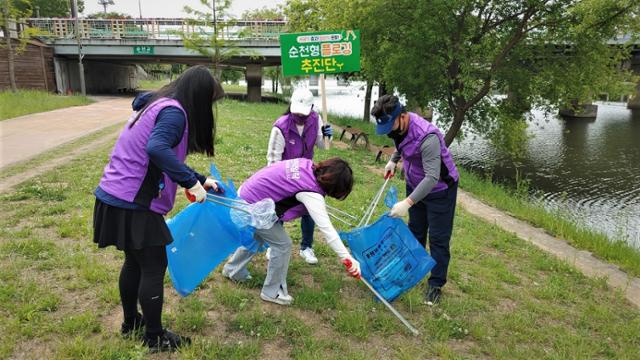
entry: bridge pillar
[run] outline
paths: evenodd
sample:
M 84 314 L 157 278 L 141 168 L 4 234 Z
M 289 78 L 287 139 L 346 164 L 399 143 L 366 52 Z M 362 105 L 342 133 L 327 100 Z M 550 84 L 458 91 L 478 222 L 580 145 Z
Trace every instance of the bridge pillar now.
M 636 87 L 636 91 L 634 95 L 630 97 L 627 104 L 627 108 L 633 110 L 640 110 L 640 82 Z
M 246 66 L 245 77 L 247 85 L 247 100 L 250 102 L 261 102 L 262 70 L 262 64 L 247 64 Z

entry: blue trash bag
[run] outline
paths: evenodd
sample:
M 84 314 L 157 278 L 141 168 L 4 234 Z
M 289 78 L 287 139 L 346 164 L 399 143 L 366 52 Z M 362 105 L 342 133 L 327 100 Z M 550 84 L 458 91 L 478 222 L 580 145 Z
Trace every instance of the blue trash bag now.
M 385 213 L 373 224 L 355 229 L 349 232 L 340 233 L 341 238 L 346 241 L 355 259 L 360 262 L 362 275 L 387 301 L 391 302 L 420 282 L 431 270 L 435 265 L 435 261 L 420 244 L 403 221 L 397 218 L 391 218 Z
M 208 274 L 240 246 L 244 246 L 251 249 L 257 248 L 257 243 L 253 237 L 255 229 L 248 227 L 240 228 L 233 223 L 230 216 L 230 208 L 209 202 L 190 204 L 171 219 L 167 220 L 167 224 L 172 235 L 174 241 L 166 247 L 168 262 L 168 270 L 175 289 L 182 296 L 187 296 L 206 278 Z M 232 181 L 223 182 L 220 174 L 212 163 L 211 168 L 212 176 L 224 190 L 223 197 L 238 198 L 237 193 Z
M 391 209 L 396 202 L 397 204 L 398 198 L 398 191 L 394 184 L 392 185 L 387 192 L 384 199 L 384 203 L 387 207 Z

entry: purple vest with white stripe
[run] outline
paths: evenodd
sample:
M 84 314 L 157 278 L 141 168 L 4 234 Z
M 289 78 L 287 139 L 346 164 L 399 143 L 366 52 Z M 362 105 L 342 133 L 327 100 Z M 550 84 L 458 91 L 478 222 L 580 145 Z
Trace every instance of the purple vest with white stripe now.
M 295 195 L 300 192 L 314 192 L 325 196 L 325 193 L 318 184 L 314 172 L 314 165 L 312 161 L 304 158 L 298 158 L 277 162 L 258 171 L 243 183 L 239 190 L 239 196 L 250 204 L 270 197 L 276 204 L 276 210 L 281 221 L 290 221 L 308 213 L 307 209 L 295 199 Z
M 285 147 L 282 156 L 282 160 L 285 160 L 297 158 L 303 158 L 312 159 L 314 154 L 314 147 L 317 139 L 318 129 L 318 113 L 312 110 L 305 122 L 302 137 L 299 133 L 295 123 L 289 114 L 281 116 L 273 125 L 281 131 L 285 140 Z
M 136 198 L 141 190 L 142 185 L 150 165 L 146 147 L 150 136 L 156 122 L 156 118 L 160 111 L 167 107 L 172 106 L 179 108 L 184 114 L 186 120 L 187 116 L 181 105 L 176 99 L 162 98 L 149 105 L 133 126 L 129 126 L 138 114 L 134 113 L 125 126 L 112 151 L 109 163 L 105 166 L 104 173 L 99 185 L 107 193 L 121 200 L 138 203 Z M 165 187 L 160 191 L 160 184 L 157 184 L 158 193 L 149 204 L 141 204 L 149 207 L 151 211 L 164 215 L 172 209 L 174 204 L 177 186 L 164 172 L 161 177 Z M 185 126 L 181 141 L 173 150 L 179 160 L 183 162 L 186 158 L 188 139 L 188 122 L 185 122 Z
M 444 140 L 442 133 L 435 125 L 425 120 L 415 113 L 409 112 L 409 118 L 408 133 L 402 142 L 398 145 L 398 149 L 401 153 L 403 161 L 403 166 L 407 183 L 413 190 L 421 182 L 425 175 L 422 163 L 422 157 L 420 148 L 425 137 L 431 134 L 435 134 L 440 141 L 441 160 L 442 164 L 441 169 L 440 178 L 434 187 L 431 192 L 432 193 L 444 190 L 448 188 L 447 183 L 457 182 L 459 179 L 459 173 Z

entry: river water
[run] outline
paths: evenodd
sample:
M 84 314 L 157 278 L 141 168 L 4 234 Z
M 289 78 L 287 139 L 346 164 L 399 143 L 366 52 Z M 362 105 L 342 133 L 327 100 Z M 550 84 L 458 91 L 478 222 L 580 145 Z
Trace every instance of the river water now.
M 640 250 L 640 112 L 626 109 L 626 103 L 598 103 L 598 116 L 595 121 L 567 120 L 535 110 L 527 130 L 530 136 L 526 146 L 526 154 L 520 168 L 521 175 L 528 180 L 533 199 L 552 211 L 558 211 L 573 220 L 596 231 L 604 233 L 614 240 L 623 240 Z M 516 172 L 505 154 L 501 154 L 485 140 L 467 136 L 466 140 L 452 144 L 451 149 L 457 163 L 465 167 L 492 174 L 498 180 L 514 185 Z M 327 80 L 327 109 L 332 113 L 361 117 L 363 113 L 364 99 L 363 83 L 354 82 L 347 86 L 338 86 L 335 81 Z M 316 97 L 316 105 L 321 105 L 320 99 Z M 373 99 L 377 98 L 377 92 L 375 88 Z

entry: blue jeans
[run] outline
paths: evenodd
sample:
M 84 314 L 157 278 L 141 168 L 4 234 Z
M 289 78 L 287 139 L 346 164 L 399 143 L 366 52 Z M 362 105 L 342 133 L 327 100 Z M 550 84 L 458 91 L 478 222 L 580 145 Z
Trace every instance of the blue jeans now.
M 447 280 L 447 274 L 450 257 L 450 242 L 452 231 L 456 203 L 457 189 L 457 182 L 447 189 L 435 193 L 431 193 L 424 199 L 412 206 L 409 210 L 409 227 L 411 231 L 420 243 L 426 247 L 427 233 L 429 240 L 429 252 L 436 262 L 435 266 L 432 270 L 428 283 L 430 287 L 440 287 L 444 286 Z M 407 197 L 413 190 L 407 184 Z
M 303 215 L 301 218 L 301 229 L 302 235 L 301 246 L 301 250 L 305 250 L 307 248 L 311 248 L 313 243 L 313 236 L 315 224 L 313 220 L 310 215 Z

